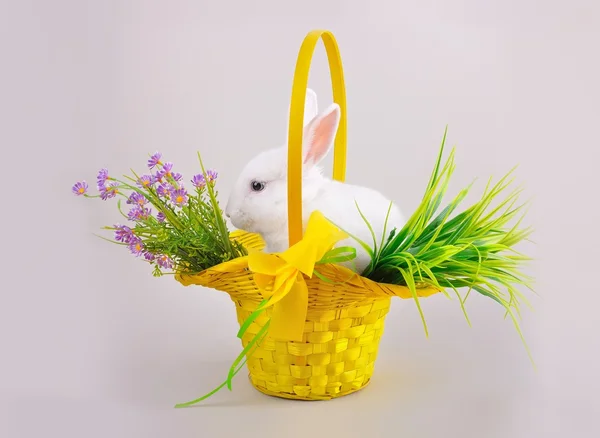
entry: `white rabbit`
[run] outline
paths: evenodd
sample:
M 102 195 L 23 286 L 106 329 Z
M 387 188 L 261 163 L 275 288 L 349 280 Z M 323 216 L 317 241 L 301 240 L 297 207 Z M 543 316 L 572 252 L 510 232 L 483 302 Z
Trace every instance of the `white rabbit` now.
M 324 176 L 317 164 L 332 150 L 340 119 L 340 106 L 334 103 L 318 114 L 317 95 L 308 88 L 305 103 L 303 142 L 302 199 L 303 231 L 312 212 L 318 210 L 333 223 L 372 247 L 374 238 L 360 214 L 362 212 L 373 229 L 378 247 L 385 229 L 386 235 L 394 228 L 401 229 L 405 222 L 404 218 L 397 206 L 392 205 L 386 226 L 385 221 L 391 201 L 373 189 L 332 180 Z M 265 151 L 252 159 L 244 168 L 234 186 L 224 211 L 234 227 L 259 234 L 266 242 L 265 252 L 281 252 L 288 248 L 287 173 L 287 145 Z M 349 238 L 339 242 L 336 247 L 351 246 L 357 249 L 357 258 L 342 264 L 361 273 L 370 262 L 370 256 L 355 239 Z

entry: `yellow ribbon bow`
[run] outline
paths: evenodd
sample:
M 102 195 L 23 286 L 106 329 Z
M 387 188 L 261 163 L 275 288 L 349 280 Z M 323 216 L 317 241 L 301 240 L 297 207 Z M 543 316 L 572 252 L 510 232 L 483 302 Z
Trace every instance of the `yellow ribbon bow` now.
M 248 267 L 254 274 L 254 280 L 264 297 L 269 300 L 265 307 L 274 306 L 271 318 L 269 333 L 272 338 L 301 342 L 308 308 L 308 289 L 303 274 L 312 278 L 315 264 L 339 241 L 349 236 L 335 226 L 319 212 L 315 211 L 310 216 L 305 234 L 301 240 L 282 253 L 273 253 L 253 252 L 248 255 Z

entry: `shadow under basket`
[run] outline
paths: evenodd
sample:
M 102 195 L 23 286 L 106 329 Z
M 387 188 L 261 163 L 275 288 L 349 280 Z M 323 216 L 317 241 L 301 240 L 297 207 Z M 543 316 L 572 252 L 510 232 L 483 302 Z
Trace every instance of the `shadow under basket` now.
M 390 308 L 390 298 L 368 300 L 357 306 L 350 306 L 335 310 L 321 310 L 310 308 L 307 315 L 302 342 L 276 341 L 267 337 L 261 342 L 247 362 L 250 380 L 253 386 L 262 393 L 276 397 L 299 400 L 326 400 L 350 394 L 363 388 L 369 383 L 373 373 L 380 340 L 384 330 L 385 318 Z M 242 338 L 244 348 L 264 325 L 272 313 L 268 308 L 249 328 Z M 256 303 L 235 300 L 238 321 L 240 325 L 249 317 L 256 307 Z

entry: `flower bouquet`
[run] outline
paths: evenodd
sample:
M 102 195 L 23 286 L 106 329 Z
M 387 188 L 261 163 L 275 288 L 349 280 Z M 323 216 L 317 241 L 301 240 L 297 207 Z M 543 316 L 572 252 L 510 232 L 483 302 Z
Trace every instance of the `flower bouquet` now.
M 140 176 L 136 174 L 125 176 L 121 179 L 111 176 L 106 168 L 101 169 L 97 176 L 97 195 L 89 195 L 89 184 L 84 179 L 73 185 L 72 191 L 75 195 L 106 200 L 118 197 L 117 206 L 122 217 L 130 226 L 118 223 L 104 228 L 114 232 L 113 242 L 127 247 L 130 252 L 151 265 L 155 276 L 174 273 L 176 269 L 196 273 L 246 254 L 246 250 L 239 242 L 231 240 L 229 232 L 217 199 L 218 195 L 215 185 L 218 174 L 215 170 L 206 170 L 198 153 L 202 171 L 185 183 L 181 174 L 173 170 L 173 163 L 161 161 L 162 154 L 156 151 L 147 161 L 148 172 Z M 123 200 L 129 211 L 123 211 Z M 188 190 L 187 184 L 193 186 Z
M 517 204 L 520 189 L 504 195 L 511 183 L 510 172 L 494 184 L 490 181 L 481 199 L 458 213 L 459 207 L 471 187 L 465 188 L 441 208 L 454 168 L 454 148 L 443 164 L 445 134 L 421 203 L 402 227 L 390 229 L 383 240 L 370 243 L 354 238 L 354 244 L 339 246 L 339 242 L 352 236 L 318 211 L 312 211 L 302 233 L 300 197 L 301 181 L 294 158 L 302 143 L 301 127 L 305 91 L 310 57 L 317 41 L 322 37 L 330 60 L 335 101 L 339 103 L 345 116 L 345 95 L 338 50 L 332 34 L 326 31 L 312 31 L 306 38 L 301 50 L 293 87 L 290 123 L 288 189 L 290 246 L 282 252 L 266 252 L 260 235 L 242 230 L 229 231 L 218 200 L 217 172 L 206 170 L 199 153 L 199 173 L 187 180 L 156 152 L 147 161 L 147 173 L 117 178 L 102 168 L 97 177 L 98 194 L 90 195 L 86 181 L 77 182 L 72 188 L 75 195 L 106 200 L 117 198 L 117 207 L 126 225 L 119 223 L 105 228 L 113 232 L 112 242 L 126 247 L 131 253 L 150 265 L 154 276 L 171 274 L 183 285 L 199 285 L 228 293 L 235 305 L 243 348 L 231 366 L 224 382 L 209 394 L 176 406 L 185 407 L 205 399 L 223 387 L 231 389 L 233 377 L 246 365 L 250 380 L 257 390 L 272 396 L 300 400 L 328 400 L 360 390 L 370 382 L 385 321 L 392 297 L 413 300 L 420 315 L 427 335 L 427 327 L 419 299 L 441 293 L 451 298 L 450 290 L 454 293 L 467 320 L 465 303 L 472 290 L 497 302 L 511 319 L 526 346 L 518 324 L 521 301 L 527 303 L 519 288 L 531 288 L 531 279 L 521 272 L 521 264 L 529 259 L 514 247 L 530 236 L 531 228 L 520 228 L 526 204 Z M 342 181 L 345 163 L 345 119 L 336 142 L 334 178 Z M 371 260 L 366 267 L 357 272 L 346 265 L 356 257 L 356 248 L 365 248 Z M 129 210 L 123 212 L 123 199 Z M 462 296 L 458 290 L 467 288 Z

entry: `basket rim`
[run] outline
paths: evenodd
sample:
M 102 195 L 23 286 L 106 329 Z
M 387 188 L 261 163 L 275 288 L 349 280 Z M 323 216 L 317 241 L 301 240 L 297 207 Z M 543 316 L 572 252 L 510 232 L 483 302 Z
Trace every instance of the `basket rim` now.
M 319 272 L 325 275 L 329 274 L 339 278 L 347 278 L 346 282 L 358 287 L 362 287 L 365 291 L 364 298 L 383 298 L 396 296 L 405 299 L 414 299 L 410 289 L 404 285 L 377 282 L 363 276 L 356 272 L 337 263 L 327 263 L 320 265 Z M 247 265 L 249 255 L 245 255 L 216 265 L 196 273 L 176 272 L 175 279 L 185 286 L 194 284 L 216 289 L 208 284 L 208 279 L 217 276 L 226 276 L 236 272 L 244 272 L 250 276 L 254 275 Z M 237 229 L 230 233 L 231 238 L 242 243 L 246 240 L 249 251 L 261 251 L 266 244 L 259 234 Z M 442 292 L 442 289 L 434 286 L 417 283 L 416 288 L 418 298 L 427 297 Z M 316 276 L 308 277 L 304 275 L 309 287 L 309 292 L 315 289 L 309 286 L 325 282 Z

